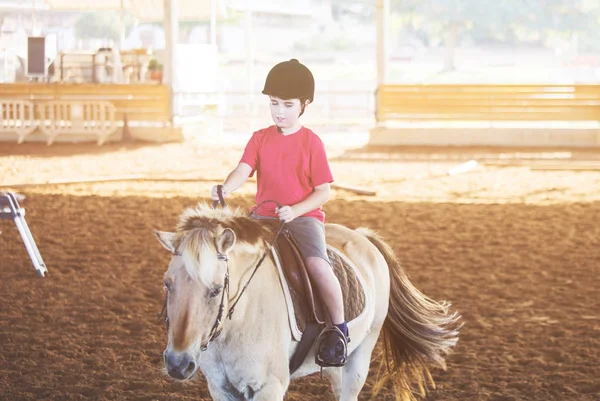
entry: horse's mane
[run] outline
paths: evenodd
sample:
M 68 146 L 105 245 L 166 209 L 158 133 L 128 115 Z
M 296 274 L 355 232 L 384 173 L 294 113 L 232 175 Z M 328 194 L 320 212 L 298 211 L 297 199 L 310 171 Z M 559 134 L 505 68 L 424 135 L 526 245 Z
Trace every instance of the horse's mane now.
M 215 266 L 215 262 L 211 263 L 213 257 L 216 261 L 215 248 L 215 238 L 226 228 L 232 229 L 236 236 L 236 249 L 243 243 L 255 247 L 258 251 L 267 249 L 267 243 L 272 240 L 277 222 L 273 224 L 265 220 L 256 220 L 249 217 L 246 213 L 239 209 L 232 210 L 228 208 L 222 209 L 215 209 L 205 204 L 199 204 L 195 207 L 186 209 L 180 216 L 176 229 L 176 247 L 186 260 L 185 266 L 190 276 L 198 278 L 207 285 L 211 285 L 211 280 L 213 273 L 211 266 Z M 198 266 L 204 266 L 200 270 Z
M 247 213 L 239 208 L 233 210 L 228 208 L 219 208 L 215 209 L 204 203 L 200 203 L 195 207 L 185 209 L 180 216 L 176 231 L 181 240 L 186 242 L 193 237 L 200 237 L 201 241 L 192 241 L 199 245 L 204 244 L 224 229 L 228 228 L 234 231 L 237 241 L 251 245 L 262 246 L 272 238 L 274 225 L 268 223 L 264 220 L 258 220 L 250 218 Z

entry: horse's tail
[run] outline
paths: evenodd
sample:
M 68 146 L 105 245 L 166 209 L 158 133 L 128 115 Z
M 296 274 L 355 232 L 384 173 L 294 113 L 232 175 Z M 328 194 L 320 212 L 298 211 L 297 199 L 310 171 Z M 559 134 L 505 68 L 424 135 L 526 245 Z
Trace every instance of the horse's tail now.
M 428 385 L 436 388 L 428 367 L 429 362 L 433 362 L 445 369 L 445 357 L 457 343 L 460 317 L 458 313 L 449 313 L 450 304 L 445 302 L 439 303 L 427 297 L 412 285 L 392 249 L 381 237 L 371 230 L 361 228 L 356 231 L 363 234 L 374 244 L 384 257 L 388 265 L 390 278 L 390 297 L 388 313 L 383 328 L 383 359 L 378 378 L 373 390 L 377 394 L 388 381 L 392 382 L 398 398 L 404 400 L 415 400 L 414 391 L 418 389 L 420 395 L 425 396 Z

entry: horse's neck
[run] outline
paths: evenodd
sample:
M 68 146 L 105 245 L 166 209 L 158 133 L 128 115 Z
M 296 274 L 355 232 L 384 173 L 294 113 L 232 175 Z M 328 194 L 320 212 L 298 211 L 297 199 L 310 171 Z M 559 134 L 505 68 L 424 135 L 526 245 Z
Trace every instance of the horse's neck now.
M 266 314 L 268 319 L 271 307 L 279 305 L 285 309 L 285 301 L 278 274 L 271 255 L 271 251 L 267 250 L 268 253 L 257 269 L 257 265 L 262 256 L 262 251 L 258 255 L 252 257 L 241 263 L 236 263 L 237 269 L 231 272 L 230 294 L 231 296 L 231 303 L 238 299 L 234 313 L 243 325 L 247 317 L 246 314 L 252 314 L 252 320 L 263 318 L 262 314 Z M 256 274 L 252 275 L 256 268 Z
M 209 376 L 213 374 L 219 376 L 236 377 L 255 363 L 257 350 L 267 360 L 288 353 L 291 336 L 287 315 L 287 308 L 278 274 L 271 255 L 267 255 L 250 281 L 248 282 L 262 254 L 251 263 L 237 264 L 238 268 L 231 270 L 231 293 L 232 299 L 229 306 L 239 298 L 230 319 L 225 319 L 223 327 L 223 333 L 216 341 L 213 353 L 210 353 L 203 368 Z M 245 291 L 241 292 L 247 282 Z M 251 262 L 249 257 L 246 262 Z

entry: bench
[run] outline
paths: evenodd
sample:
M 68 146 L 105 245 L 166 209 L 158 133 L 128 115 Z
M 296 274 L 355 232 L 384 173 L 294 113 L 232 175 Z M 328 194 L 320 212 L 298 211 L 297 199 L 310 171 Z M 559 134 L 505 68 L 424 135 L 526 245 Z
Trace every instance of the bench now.
M 40 118 L 40 129 L 48 138 L 48 144 L 52 143 L 60 133 L 91 133 L 97 137 L 100 145 L 121 126 L 136 127 L 156 127 L 160 129 L 172 125 L 170 114 L 170 95 L 168 86 L 155 84 L 134 84 L 130 85 L 108 84 L 12 83 L 14 84 L 0 84 L 0 102 L 26 102 L 35 106 L 34 118 Z M 20 134 L 20 142 L 30 132 Z M 67 123 L 71 117 L 76 119 L 74 124 Z M 3 128 L 0 133 L 9 129 Z M 11 126 L 11 130 L 16 130 Z
M 36 103 L 43 101 L 56 100 L 79 101 L 102 100 L 111 102 L 116 108 L 116 117 L 117 121 L 123 121 L 126 115 L 128 121 L 151 122 L 169 122 L 169 87 L 165 85 L 151 84 L 80 84 L 14 83 L 12 84 L 0 84 L 0 95 L 3 99 L 32 101 Z
M 156 123 L 166 125 L 170 123 L 169 110 L 169 89 L 166 85 L 148 84 L 119 85 L 113 84 L 80 84 L 78 85 L 57 85 L 64 87 L 56 93 L 56 99 L 67 100 L 104 100 L 109 101 L 116 107 L 116 120 L 142 125 Z
M 440 85 L 379 85 L 376 96 L 377 105 L 376 116 L 378 125 L 392 120 L 407 121 L 596 121 L 600 121 L 600 85 L 468 85 L 464 84 Z
M 428 146 L 521 146 L 546 147 L 550 146 L 589 147 L 600 147 L 600 85 L 512 84 L 465 84 L 401 85 L 379 85 L 376 95 L 376 126 L 370 130 L 369 144 L 375 146 Z

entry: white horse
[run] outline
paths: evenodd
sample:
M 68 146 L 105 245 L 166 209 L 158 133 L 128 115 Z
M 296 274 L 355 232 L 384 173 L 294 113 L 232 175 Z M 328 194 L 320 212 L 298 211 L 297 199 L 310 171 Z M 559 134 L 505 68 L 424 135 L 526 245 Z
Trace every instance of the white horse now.
M 188 209 L 181 215 L 176 232 L 155 232 L 160 241 L 173 255 L 164 279 L 166 294 L 165 306 L 168 340 L 164 355 L 165 368 L 171 377 L 182 380 L 191 378 L 199 369 L 205 376 L 212 399 L 220 401 L 241 400 L 266 401 L 283 400 L 291 379 L 302 377 L 317 372 L 321 369 L 314 361 L 314 347 L 298 370 L 290 375 L 289 362 L 298 344 L 292 337 L 284 294 L 275 263 L 269 252 L 269 243 L 275 235 L 271 226 L 228 209 L 213 209 L 200 204 L 196 209 Z M 425 296 L 410 283 L 389 245 L 374 233 L 366 229 L 351 230 L 340 225 L 328 224 L 326 228 L 327 243 L 340 251 L 355 264 L 365 287 L 366 311 L 348 324 L 351 340 L 348 346 L 348 361 L 343 368 L 324 368 L 323 372 L 330 380 L 336 399 L 344 401 L 356 400 L 367 379 L 372 353 L 383 330 L 384 371 L 375 387 L 375 393 L 389 380 L 393 381 L 397 399 L 414 400 L 416 393 L 424 396 L 428 386 L 434 384 L 428 368 L 430 361 L 445 368 L 444 358 L 458 341 L 459 315 L 448 313 L 449 304 L 436 302 Z M 235 302 L 235 309 L 228 319 L 226 313 Z M 255 269 L 266 252 L 269 256 Z

